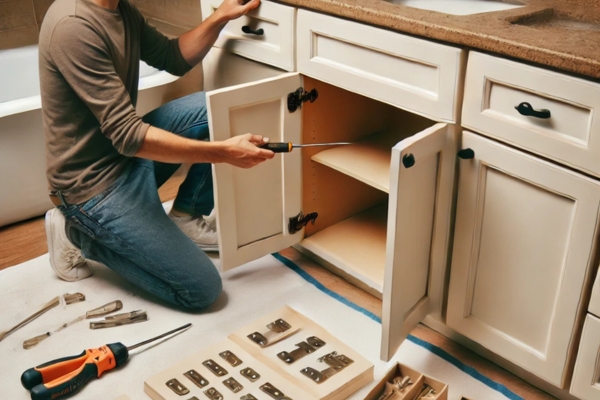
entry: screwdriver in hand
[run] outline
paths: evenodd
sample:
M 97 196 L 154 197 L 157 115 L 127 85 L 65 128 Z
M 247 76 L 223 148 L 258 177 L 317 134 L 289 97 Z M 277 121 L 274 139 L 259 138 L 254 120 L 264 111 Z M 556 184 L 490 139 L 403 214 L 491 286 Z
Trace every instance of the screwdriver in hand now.
M 79 355 L 57 359 L 26 370 L 21 377 L 21 383 L 26 389 L 31 391 L 31 400 L 54 400 L 65 396 L 74 394 L 93 378 L 100 378 L 103 373 L 114 368 L 124 364 L 129 358 L 129 351 L 187 328 L 192 325 L 189 323 L 180 327 L 155 337 L 128 347 L 119 342 L 105 345 L 94 349 L 87 349 Z
M 258 147 L 270 150 L 276 153 L 291 152 L 293 148 L 309 147 L 320 146 L 329 146 L 348 145 L 353 143 L 347 142 L 334 142 L 324 143 L 302 144 L 294 144 L 290 142 L 269 142 L 261 145 Z

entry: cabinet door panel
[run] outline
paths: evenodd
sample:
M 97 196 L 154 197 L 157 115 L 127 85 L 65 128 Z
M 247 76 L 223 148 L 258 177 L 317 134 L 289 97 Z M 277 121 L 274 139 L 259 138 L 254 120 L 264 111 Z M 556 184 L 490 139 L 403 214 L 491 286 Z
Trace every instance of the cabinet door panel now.
M 443 296 L 445 269 L 447 258 L 455 153 L 454 126 L 438 124 L 404 140 L 393 148 L 390 172 L 390 192 L 383 297 L 381 358 L 386 361 L 391 358 L 410 331 L 429 313 L 439 311 Z M 411 166 L 402 160 L 412 158 L 416 162 Z
M 277 154 L 274 158 L 249 169 L 242 169 L 225 163 L 213 164 L 215 200 L 218 215 L 217 222 L 222 269 L 226 270 L 297 243 L 302 238 L 303 230 L 291 235 L 288 231 L 288 220 L 301 212 L 301 164 L 300 151 Z M 278 77 L 218 90 L 207 93 L 207 100 L 211 141 L 224 140 L 249 132 L 263 135 L 272 141 L 299 142 L 301 135 L 301 110 L 291 113 L 287 110 L 287 95 L 301 86 L 301 79 L 298 74 L 292 73 Z
M 577 318 L 583 310 L 581 295 L 591 267 L 600 201 L 600 184 L 573 172 L 470 133 L 464 131 L 462 147 L 474 149 L 475 159 L 461 160 L 453 258 L 448 301 L 447 325 L 494 352 L 561 388 L 564 382 L 565 365 Z
M 586 318 L 573 375 L 570 391 L 570 393 L 584 400 L 600 400 L 600 319 L 588 314 Z

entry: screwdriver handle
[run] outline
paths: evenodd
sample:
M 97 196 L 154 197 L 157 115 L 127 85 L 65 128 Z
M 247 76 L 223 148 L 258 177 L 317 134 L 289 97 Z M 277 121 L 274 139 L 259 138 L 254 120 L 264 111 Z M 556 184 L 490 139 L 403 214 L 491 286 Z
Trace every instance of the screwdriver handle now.
M 272 151 L 276 153 L 291 152 L 293 147 L 292 143 L 290 142 L 269 142 L 258 146 L 261 148 L 267 149 Z
M 57 359 L 27 370 L 21 375 L 21 382 L 25 388 L 31 390 L 31 400 L 54 400 L 75 393 L 89 381 L 93 378 L 100 378 L 103 373 L 124 363 L 129 357 L 127 348 L 122 343 L 113 343 L 94 349 L 89 349 L 78 355 Z

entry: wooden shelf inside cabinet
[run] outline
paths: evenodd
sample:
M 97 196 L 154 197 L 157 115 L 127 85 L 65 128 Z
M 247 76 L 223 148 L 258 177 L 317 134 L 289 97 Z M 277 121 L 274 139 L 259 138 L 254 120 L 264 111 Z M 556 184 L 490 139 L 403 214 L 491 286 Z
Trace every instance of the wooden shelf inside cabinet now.
M 387 202 L 353 216 L 316 233 L 304 239 L 300 244 L 304 248 L 334 265 L 345 273 L 371 287 L 378 293 L 382 294 L 386 252 Z
M 351 145 L 341 146 L 325 150 L 318 153 L 311 157 L 311 160 L 339 171 L 389 194 L 390 181 L 389 176 L 391 154 L 391 150 L 393 146 L 403 139 L 404 135 L 400 132 L 394 131 L 383 131 L 368 136 Z

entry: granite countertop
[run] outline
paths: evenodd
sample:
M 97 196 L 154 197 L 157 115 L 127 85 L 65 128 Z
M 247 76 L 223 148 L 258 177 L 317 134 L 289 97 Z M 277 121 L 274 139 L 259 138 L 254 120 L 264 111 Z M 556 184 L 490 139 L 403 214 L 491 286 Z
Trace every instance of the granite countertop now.
M 384 0 L 276 0 L 279 2 L 325 13 L 417 36 L 506 56 L 563 71 L 600 82 L 600 0 L 506 0 L 507 3 L 519 4 L 524 6 L 507 10 L 468 15 L 452 15 L 395 4 Z

